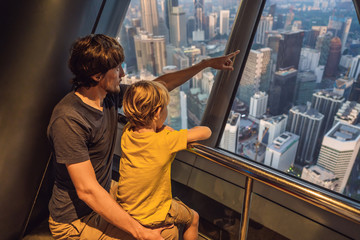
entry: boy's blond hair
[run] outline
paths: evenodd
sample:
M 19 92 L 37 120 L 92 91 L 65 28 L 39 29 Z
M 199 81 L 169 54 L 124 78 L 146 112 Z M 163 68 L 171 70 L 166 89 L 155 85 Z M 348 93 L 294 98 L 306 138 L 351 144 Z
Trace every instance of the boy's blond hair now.
M 149 126 L 153 120 L 157 111 L 160 108 L 164 109 L 168 104 L 170 99 L 168 91 L 166 87 L 162 84 L 158 82 L 154 81 L 147 81 L 143 80 L 133 84 L 129 86 L 124 95 L 123 104 L 123 110 L 125 115 L 128 119 L 132 127 L 142 127 Z

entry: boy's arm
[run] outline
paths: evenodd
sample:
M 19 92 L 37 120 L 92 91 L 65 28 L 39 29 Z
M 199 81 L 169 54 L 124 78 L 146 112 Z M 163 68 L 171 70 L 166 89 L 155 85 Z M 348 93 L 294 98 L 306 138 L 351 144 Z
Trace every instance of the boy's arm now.
M 232 58 L 236 56 L 241 50 L 238 50 L 234 52 L 224 56 L 213 58 L 206 59 L 192 66 L 185 69 L 163 75 L 155 79 L 155 81 L 159 81 L 164 82 L 166 87 L 170 91 L 181 85 L 187 81 L 202 70 L 209 67 L 219 70 L 233 70 L 233 62 Z
M 188 130 L 187 141 L 189 143 L 196 141 L 204 140 L 209 138 L 210 137 L 212 133 L 210 129 L 211 128 L 209 128 L 205 126 L 197 126 Z

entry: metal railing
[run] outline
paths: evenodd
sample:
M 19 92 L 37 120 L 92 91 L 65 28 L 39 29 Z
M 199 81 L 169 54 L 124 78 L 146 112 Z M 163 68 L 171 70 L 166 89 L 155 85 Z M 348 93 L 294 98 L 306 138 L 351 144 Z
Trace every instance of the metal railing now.
M 279 190 L 306 202 L 351 221 L 360 224 L 360 204 L 344 197 L 342 197 L 329 191 L 328 192 L 316 186 L 303 181 L 298 181 L 290 176 L 286 176 L 286 174 L 280 174 L 273 169 L 258 167 L 260 165 L 238 156 L 232 156 L 228 153 L 219 149 L 215 149 L 199 144 L 194 144 L 188 150 L 204 158 L 224 166 L 242 174 L 246 177 L 244 201 L 241 217 L 240 230 L 240 239 L 246 239 L 249 219 L 249 213 L 251 202 L 251 197 L 253 185 L 253 180 L 261 182 L 271 187 Z

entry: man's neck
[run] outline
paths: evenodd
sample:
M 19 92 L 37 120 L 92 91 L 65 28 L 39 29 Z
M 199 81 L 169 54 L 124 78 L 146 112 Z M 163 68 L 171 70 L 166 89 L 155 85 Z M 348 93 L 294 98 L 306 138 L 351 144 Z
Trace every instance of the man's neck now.
M 75 94 L 86 104 L 101 111 L 103 110 L 103 101 L 106 96 L 106 92 L 102 91 L 96 87 L 84 88 L 86 87 L 81 87 L 75 91 Z

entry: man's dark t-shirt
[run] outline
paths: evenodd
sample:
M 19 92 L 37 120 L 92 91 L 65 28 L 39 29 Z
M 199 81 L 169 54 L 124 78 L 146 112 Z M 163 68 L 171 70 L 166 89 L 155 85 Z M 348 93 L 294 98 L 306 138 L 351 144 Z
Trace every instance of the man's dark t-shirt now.
M 97 181 L 105 189 L 109 192 L 111 181 L 111 172 L 113 155 L 117 131 L 118 107 L 120 107 L 122 102 L 122 97 L 127 85 L 121 85 L 121 91 L 119 95 L 115 94 L 108 94 L 104 100 L 103 105 L 103 112 L 86 104 L 73 92 L 68 93 L 55 107 L 51 117 L 47 132 L 49 140 L 53 149 L 53 160 L 55 171 L 55 181 L 52 196 L 49 203 L 49 208 L 50 214 L 54 221 L 64 223 L 69 223 L 91 213 L 92 210 L 81 200 L 78 197 L 74 186 L 69 175 L 65 164 L 71 164 L 78 163 L 90 160 L 95 172 Z

